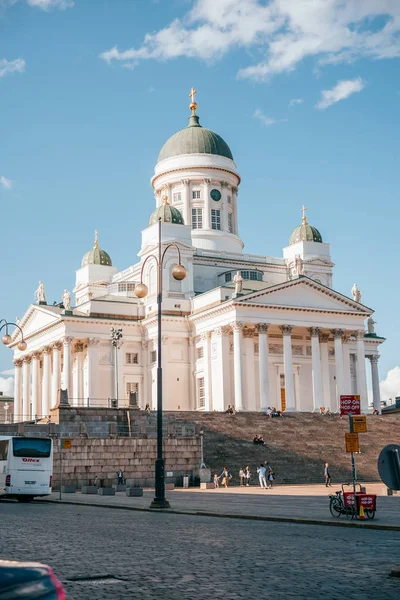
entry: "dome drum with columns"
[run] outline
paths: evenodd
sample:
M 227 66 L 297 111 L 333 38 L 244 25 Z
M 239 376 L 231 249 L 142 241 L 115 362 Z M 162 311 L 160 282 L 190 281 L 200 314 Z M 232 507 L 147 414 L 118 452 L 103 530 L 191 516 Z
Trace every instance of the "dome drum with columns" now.
M 157 308 L 157 268 L 154 260 L 147 260 L 157 249 L 159 222 L 161 226 L 163 247 L 173 244 L 165 253 L 162 275 L 163 378 L 164 410 L 224 411 L 230 403 L 239 411 L 266 410 L 269 406 L 286 411 L 319 411 L 321 406 L 336 413 L 341 394 L 360 394 L 363 413 L 368 411 L 366 371 L 371 368 L 374 408 L 380 409 L 378 361 L 380 344 L 385 340 L 374 331 L 373 310 L 361 303 L 361 293 L 358 288 L 349 296 L 334 289 L 330 248 L 316 228 L 308 224 L 303 206 L 301 223 L 294 231 L 281 256 L 244 254 L 239 231 L 239 195 L 240 177 L 230 148 L 221 136 L 200 125 L 194 91 L 192 87 L 189 125 L 172 135 L 162 147 L 151 182 L 155 199 L 155 208 L 149 200 L 150 223 L 143 231 L 138 261 L 120 270 L 112 264 L 111 256 L 100 248 L 96 231 L 94 247 L 86 253 L 76 273 L 75 302 L 69 307 L 69 293 L 64 289 L 68 310 L 62 305 L 50 306 L 43 302 L 29 306 L 20 323 L 27 345 L 24 351 L 18 349 L 18 334 L 13 335 L 15 374 L 15 418 L 20 420 L 49 415 L 56 403 L 58 389 L 67 389 L 71 405 L 109 406 L 111 400 L 124 410 L 128 406 L 133 392 L 139 406 L 156 408 Z M 123 329 L 118 351 L 118 370 L 110 335 L 110 327 Z M 182 281 L 173 277 L 178 259 L 175 245 L 179 247 L 181 260 L 187 275 Z M 135 295 L 135 287 L 141 282 L 142 266 L 144 283 L 150 292 L 142 300 Z

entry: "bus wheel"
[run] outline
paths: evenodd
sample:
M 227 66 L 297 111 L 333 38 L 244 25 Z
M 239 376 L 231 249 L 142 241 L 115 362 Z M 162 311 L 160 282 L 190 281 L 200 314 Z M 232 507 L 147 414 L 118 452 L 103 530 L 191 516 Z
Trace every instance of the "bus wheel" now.
M 20 496 L 17 498 L 18 502 L 27 503 L 32 501 L 34 497 L 29 495 L 22 495 L 24 496 Z

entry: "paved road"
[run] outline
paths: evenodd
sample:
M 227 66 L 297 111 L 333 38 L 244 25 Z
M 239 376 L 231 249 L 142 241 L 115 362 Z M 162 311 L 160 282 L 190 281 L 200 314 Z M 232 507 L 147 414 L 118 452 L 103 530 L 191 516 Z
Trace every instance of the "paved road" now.
M 66 586 L 69 600 L 115 600 L 137 598 L 141 600 L 194 600 L 235 600 L 252 598 L 278 600 L 294 599 L 355 600 L 369 598 L 390 600 L 400 598 L 400 580 L 388 577 L 389 567 L 400 562 L 400 533 L 392 531 L 379 531 L 225 519 L 186 515 L 148 513 L 51 503 L 35 503 L 24 505 L 4 500 L 0 505 L 1 536 L 0 540 L 1 556 L 14 559 L 36 559 L 50 564 Z M 75 577 L 88 577 L 112 575 L 121 579 L 95 582 L 71 581 Z
M 325 486 L 288 486 L 284 488 L 278 487 L 273 490 L 262 490 L 256 487 L 244 488 L 234 487 L 226 489 L 208 490 L 191 489 L 187 490 L 175 490 L 166 493 L 173 509 L 187 511 L 203 511 L 224 514 L 269 517 L 296 518 L 313 520 L 336 521 L 329 513 L 329 494 L 333 493 L 331 489 L 327 490 Z M 83 495 L 79 493 L 73 494 L 64 494 L 63 499 L 69 502 L 82 502 L 93 505 L 104 504 L 127 507 L 148 508 L 155 492 L 149 490 L 144 492 L 144 497 L 129 498 L 123 493 L 118 493 L 114 496 Z M 375 519 L 371 522 L 367 520 L 363 523 L 390 526 L 400 526 L 400 495 L 395 496 L 377 498 L 377 511 Z M 58 500 L 59 493 L 53 493 L 52 500 Z M 372 486 L 368 486 L 368 491 L 377 492 Z M 344 522 L 345 518 L 341 516 L 340 521 Z

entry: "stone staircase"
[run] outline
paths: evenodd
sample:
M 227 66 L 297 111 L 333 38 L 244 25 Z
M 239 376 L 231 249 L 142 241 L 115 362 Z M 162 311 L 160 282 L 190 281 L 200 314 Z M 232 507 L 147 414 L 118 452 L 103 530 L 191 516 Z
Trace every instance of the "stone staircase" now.
M 323 468 L 325 460 L 329 462 L 332 479 L 335 484 L 349 481 L 351 477 L 351 455 L 345 452 L 345 432 L 349 431 L 348 417 L 329 416 L 307 413 L 286 413 L 283 418 L 268 419 L 265 414 L 248 412 L 229 415 L 224 413 L 176 412 L 166 412 L 165 417 L 165 425 L 174 421 L 193 423 L 204 432 L 204 456 L 206 465 L 219 475 L 226 464 L 233 475 L 233 483 L 238 484 L 238 470 L 248 465 L 253 475 L 253 484 L 258 482 L 256 471 L 257 465 L 267 460 L 275 470 L 277 483 L 323 483 Z M 377 459 L 382 448 L 389 443 L 400 444 L 400 414 L 384 416 L 367 416 L 367 433 L 359 434 L 361 454 L 356 455 L 357 473 L 359 481 L 380 481 L 377 468 Z M 262 447 L 253 444 L 252 439 L 256 433 L 263 436 L 266 446 Z

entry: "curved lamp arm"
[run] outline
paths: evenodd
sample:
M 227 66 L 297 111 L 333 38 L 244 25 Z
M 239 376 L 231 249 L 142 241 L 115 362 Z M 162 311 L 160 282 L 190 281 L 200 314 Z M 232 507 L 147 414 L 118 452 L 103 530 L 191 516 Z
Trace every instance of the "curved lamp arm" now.
M 8 335 L 8 326 L 15 326 L 20 331 L 22 340 L 24 340 L 22 328 L 17 324 L 12 322 L 8 322 L 4 319 L 3 318 L 0 322 L 0 325 L 4 320 L 4 324 L 0 327 L 0 333 L 5 326 L 6 328 L 6 332 Z

